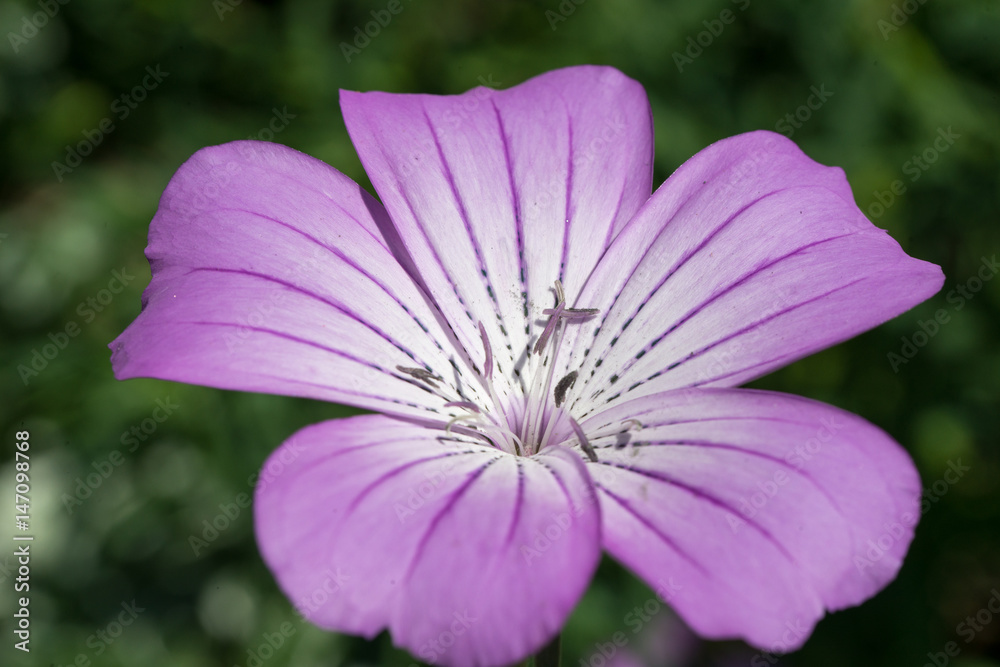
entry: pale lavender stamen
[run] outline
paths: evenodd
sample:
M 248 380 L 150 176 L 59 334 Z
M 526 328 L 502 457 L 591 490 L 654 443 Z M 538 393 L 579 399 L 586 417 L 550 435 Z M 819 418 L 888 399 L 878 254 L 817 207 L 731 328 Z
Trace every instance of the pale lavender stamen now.
M 533 352 L 537 354 L 543 349 L 551 336 L 565 308 L 565 303 L 561 300 L 557 305 L 555 309 L 550 309 L 552 314 L 543 332 L 537 341 Z
M 581 426 L 574 418 L 570 416 L 569 419 L 570 424 L 574 431 L 582 449 L 587 455 L 591 462 L 598 462 L 598 458 L 594 449 L 587 438 Z

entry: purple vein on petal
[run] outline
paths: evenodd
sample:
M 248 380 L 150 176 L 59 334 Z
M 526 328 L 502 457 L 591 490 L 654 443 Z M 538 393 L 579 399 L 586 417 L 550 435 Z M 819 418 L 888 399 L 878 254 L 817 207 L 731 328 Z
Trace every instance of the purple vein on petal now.
M 415 549 L 409 565 L 403 578 L 404 582 L 409 580 L 425 548 L 428 541 L 442 519 L 480 476 L 497 461 L 501 459 L 503 454 L 492 459 L 468 474 L 468 478 L 454 491 L 443 508 L 434 515 Z
M 721 510 L 737 517 L 741 516 L 740 511 L 727 503 L 703 490 L 657 472 L 640 469 L 612 461 L 604 460 L 595 464 L 608 466 L 660 481 L 685 491 L 691 495 L 704 501 Z M 777 548 L 790 562 L 798 564 L 794 556 L 765 528 L 751 518 L 744 515 L 743 520 Z
M 412 351 L 408 350 L 387 334 L 377 327 L 363 319 L 351 310 L 338 303 L 325 298 L 309 290 L 276 277 L 243 269 L 229 269 L 217 267 L 192 267 L 188 273 L 205 271 L 212 272 L 229 273 L 253 277 L 280 285 L 321 302 L 337 310 L 348 317 L 369 329 L 415 362 L 427 366 L 424 362 L 419 361 Z
M 502 552 L 509 547 L 514 535 L 519 521 L 523 503 L 525 480 L 525 475 L 522 461 L 516 457 L 515 462 L 517 469 L 518 488 L 513 510 L 511 522 L 503 542 Z
M 620 213 L 623 204 L 625 192 L 625 184 L 623 186 L 619 196 L 615 211 L 611 219 L 602 249 L 607 249 L 613 240 L 613 235 L 615 226 L 614 223 Z M 584 284 L 589 281 L 590 277 L 596 269 L 597 265 L 596 263 L 585 280 Z
M 674 226 L 670 222 L 678 217 L 691 203 L 687 202 L 671 216 L 669 220 L 662 224 L 659 230 L 648 243 L 638 260 L 634 263 L 622 284 L 622 288 L 613 297 L 611 303 L 604 311 L 600 323 L 594 330 L 593 335 L 595 339 L 604 328 L 608 319 L 613 313 L 620 297 L 654 247 L 656 247 L 664 234 Z M 726 226 L 737 216 L 756 202 L 756 199 L 737 211 L 721 225 Z M 662 285 L 679 266 L 678 265 L 669 270 L 659 285 Z M 587 358 L 592 347 L 588 347 L 585 351 L 583 357 Z M 639 218 L 634 218 L 632 222 L 628 223 L 625 228 L 629 227 Z M 595 365 L 599 365 L 603 362 L 603 358 L 599 358 Z
M 707 570 L 700 562 L 678 546 L 676 542 L 654 525 L 642 514 L 635 509 L 623 498 L 614 493 L 598 482 L 594 482 L 596 486 L 605 494 L 612 499 L 637 520 L 647 529 L 656 536 L 669 548 L 680 556 L 695 569 L 708 578 L 714 578 L 711 571 Z
M 440 412 L 435 408 L 419 405 L 412 402 L 380 395 L 333 387 L 329 385 L 296 379 L 287 378 L 283 376 L 260 372 L 254 372 L 257 376 L 280 382 L 333 391 L 343 394 L 365 398 L 371 398 L 409 407 L 415 409 L 437 414 Z M 186 322 L 192 324 L 218 324 L 216 323 L 192 322 Z M 432 420 L 432 424 L 437 426 L 439 419 Z M 229 323 L 224 323 L 223 326 L 239 326 Z M 265 331 L 264 333 L 273 333 L 280 336 L 278 332 Z M 406 379 L 393 375 L 397 379 L 404 380 Z
M 199 326 L 237 327 L 264 334 L 268 334 L 298 343 L 310 346 L 374 369 L 393 378 L 403 381 L 407 380 L 377 365 L 346 352 L 329 347 L 320 343 L 283 332 L 253 325 L 242 325 L 230 322 L 196 321 L 189 320 L 176 322 L 180 324 L 189 324 Z M 326 387 L 330 389 L 336 389 L 333 387 Z
M 782 458 L 763 452 L 731 444 L 685 438 L 676 440 L 646 440 L 630 443 L 630 447 L 640 448 L 649 447 L 688 447 L 725 450 L 767 460 L 777 464 L 795 474 L 804 478 L 825 497 L 839 514 L 844 515 L 835 498 L 810 474 L 802 467 L 796 466 Z M 612 443 L 605 445 L 595 446 L 595 449 L 616 449 L 616 445 Z M 654 425 L 646 424 L 645 428 L 650 428 Z
M 266 178 L 272 183 L 277 179 L 282 179 L 291 182 L 295 188 L 302 188 L 318 195 L 345 216 L 356 224 L 358 228 L 364 231 L 380 246 L 387 251 L 392 252 L 382 237 L 374 233 L 364 225 L 336 199 L 327 192 L 295 178 L 287 174 L 282 174 L 267 170 L 262 167 L 259 169 L 266 174 Z M 354 187 L 364 196 L 369 196 L 360 185 L 354 183 Z M 227 210 L 228 207 L 208 208 L 202 213 L 216 210 Z M 259 165 L 251 165 L 256 167 Z
M 426 107 L 422 107 L 422 112 L 434 142 L 442 168 L 466 232 L 472 244 L 473 250 L 477 260 L 480 274 L 486 285 L 488 295 L 493 303 L 495 315 L 501 332 L 504 337 L 506 347 L 510 352 L 512 360 L 514 357 L 513 348 L 507 329 L 507 324 L 498 302 L 493 284 L 486 267 L 480 243 L 471 224 L 469 216 L 464 201 L 460 195 L 450 166 L 447 160 L 436 129 L 427 112 Z
M 688 362 L 701 356 L 708 351 L 713 348 L 763 325 L 776 318 L 829 296 L 843 289 L 847 289 L 865 279 L 861 278 L 836 288 L 825 293 L 791 306 L 759 320 L 714 342 L 707 345 L 696 351 L 689 353 L 686 357 L 671 364 L 664 369 L 656 372 L 639 382 L 639 384 L 647 382 Z M 699 387 L 733 375 L 737 375 L 756 367 L 766 367 L 773 359 L 754 364 L 722 375 L 696 382 L 690 387 Z M 579 416 L 581 420 L 587 415 L 593 413 L 596 408 L 591 408 Z M 604 401 L 607 403 L 621 396 L 622 391 Z M 602 387 L 593 396 L 599 395 L 606 390 Z M 782 358 L 786 355 L 782 353 L 778 358 Z
M 712 240 L 745 212 L 762 200 L 794 188 L 780 188 L 762 195 L 750 201 L 736 211 L 712 231 L 694 248 L 681 258 L 679 262 L 666 271 L 661 279 L 647 294 L 640 302 L 639 306 L 633 314 L 625 320 L 625 324 L 619 332 L 619 335 L 655 293 L 660 290 L 669 279 L 692 258 L 699 254 Z M 660 230 L 645 249 L 640 259 L 635 263 L 623 285 L 627 285 L 651 252 L 653 248 L 657 246 L 663 234 L 674 227 L 667 222 Z M 615 297 L 601 322 L 601 329 L 613 310 L 623 289 Z M 672 216 L 671 220 L 676 219 L 691 202 L 687 202 L 683 207 Z
M 508 134 L 501 115 L 493 97 L 489 97 L 498 125 L 500 138 L 503 148 L 504 157 L 510 189 L 512 209 L 515 217 L 515 229 L 517 246 L 522 305 L 525 322 L 525 328 L 526 340 L 530 340 L 532 324 L 528 312 L 527 268 L 524 256 L 524 227 L 523 214 L 521 210 L 520 197 L 514 177 L 514 171 Z M 515 368 L 515 373 L 520 379 L 520 371 Z
M 815 426 L 815 422 L 773 417 L 755 417 L 751 419 L 745 416 L 714 416 L 689 419 L 673 419 L 668 421 L 654 422 L 643 421 L 643 428 L 647 430 L 660 427 L 717 422 L 722 421 L 749 421 L 753 422 L 764 421 L 807 427 Z M 628 413 L 631 418 L 638 418 L 653 412 L 662 412 L 662 407 L 658 405 Z M 618 423 L 618 420 L 595 426 L 588 425 L 591 431 L 596 432 L 614 425 Z M 747 392 L 756 392 L 760 390 L 746 389 Z
M 715 301 L 743 285 L 751 278 L 799 254 L 816 246 L 850 236 L 850 234 L 844 234 L 806 244 L 782 256 L 764 263 L 736 279 L 729 285 L 715 293 L 707 299 L 695 306 L 640 350 L 640 352 L 627 359 L 626 363 L 615 371 L 614 375 L 623 376 L 637 363 L 639 359 L 668 337 L 672 333 Z M 642 380 L 633 386 L 637 386 L 648 380 Z M 651 298 L 652 294 L 642 304 L 639 309 Z M 633 316 L 638 314 L 638 309 Z M 610 372 L 606 367 L 605 371 Z
M 455 282 L 453 277 L 444 264 L 436 248 L 423 225 L 419 223 L 420 219 L 413 207 L 408 197 L 402 196 L 400 201 L 407 209 L 411 218 L 417 222 L 416 228 L 423 238 L 438 268 L 449 284 L 470 323 L 475 325 L 476 323 Z M 470 368 L 477 368 L 469 351 L 459 338 L 454 328 L 431 293 L 425 292 L 426 297 L 439 323 L 445 331 L 449 333 L 451 341 L 460 355 Z M 397 173 L 392 172 L 398 184 L 402 182 Z
M 552 466 L 540 458 L 535 458 L 536 462 L 544 467 L 555 480 L 562 491 L 565 498 L 571 507 L 575 509 L 575 504 L 569 490 L 564 481 Z M 595 497 L 591 496 L 591 500 L 596 501 Z
M 574 153 L 573 136 L 574 138 L 572 115 L 564 98 L 561 98 L 565 109 L 567 120 L 567 176 L 564 219 L 563 224 L 563 242 L 559 273 L 559 280 L 564 281 L 565 267 L 569 249 L 571 220 L 574 213 L 572 205 L 572 194 L 574 175 L 574 168 L 573 163 Z
M 336 449 L 310 461 L 309 465 L 310 469 L 314 469 L 320 465 L 341 456 L 355 451 L 367 449 L 373 446 L 371 443 L 365 443 L 340 449 Z M 381 447 L 404 444 L 412 442 L 412 439 L 406 438 L 396 438 L 377 442 L 377 446 Z M 446 450 L 445 454 L 427 459 L 422 459 L 416 462 L 431 460 L 450 455 L 477 453 L 477 450 Z
M 451 451 L 431 457 L 410 461 L 405 464 L 386 473 L 368 485 L 352 502 L 345 510 L 345 514 L 351 514 L 357 507 L 363 498 L 387 481 L 408 469 L 421 464 L 455 456 L 481 453 L 474 450 Z M 329 524 L 329 517 L 321 515 L 316 517 L 312 525 L 318 530 L 324 525 Z M 324 456 L 323 458 L 310 462 L 310 469 L 335 457 L 337 456 Z M 351 450 L 361 449 L 371 447 L 371 442 L 359 447 L 352 447 Z M 389 443 L 390 442 L 379 442 L 378 447 Z M 344 453 L 349 450 L 342 450 L 336 454 Z M 393 441 L 397 443 L 406 441 Z
M 353 259 L 346 255 L 338 248 L 329 246 L 305 231 L 276 218 L 252 211 L 244 209 L 226 207 L 214 209 L 212 211 L 232 210 L 255 216 L 282 226 L 308 240 L 329 252 L 377 286 L 399 306 L 424 332 L 429 334 L 427 327 L 412 312 L 386 285 L 375 276 L 357 264 Z M 362 225 L 359 221 L 348 214 L 346 210 L 338 205 L 343 214 L 356 223 L 357 228 L 363 230 L 373 239 L 384 247 L 384 241 Z M 444 348 L 437 339 L 429 335 L 436 347 L 444 353 Z
M 680 361 L 678 365 L 685 363 L 702 355 L 709 350 L 747 332 L 752 330 L 770 321 L 787 313 L 815 302 L 826 298 L 835 293 L 851 287 L 863 281 L 865 278 L 860 278 L 806 300 L 788 307 L 749 325 L 718 340 L 689 355 L 688 357 Z
M 418 465 L 442 459 L 465 454 L 480 454 L 483 452 L 473 451 L 462 451 L 454 452 L 450 451 L 430 457 L 410 461 L 385 473 L 370 483 L 353 499 L 346 512 L 351 513 L 356 509 L 360 502 L 378 487 L 405 471 Z

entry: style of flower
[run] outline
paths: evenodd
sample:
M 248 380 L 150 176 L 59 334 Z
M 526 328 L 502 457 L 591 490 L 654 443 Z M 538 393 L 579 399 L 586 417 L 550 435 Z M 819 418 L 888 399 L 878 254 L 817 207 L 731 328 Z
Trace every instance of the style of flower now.
M 785 651 L 800 647 L 824 613 L 861 603 L 896 577 L 919 515 L 920 481 L 910 458 L 886 434 L 858 417 L 808 399 L 734 387 L 882 323 L 934 294 L 944 282 L 939 267 L 912 258 L 861 214 L 841 170 L 818 165 L 782 136 L 758 131 L 719 141 L 688 160 L 652 195 L 652 120 L 642 86 L 612 68 L 585 66 L 549 72 L 503 92 L 480 88 L 458 96 L 342 92 L 341 106 L 349 133 L 381 202 L 327 164 L 280 145 L 242 141 L 199 150 L 166 187 L 148 237 L 152 275 L 138 319 L 111 345 L 117 378 L 146 377 L 327 400 L 382 413 L 316 424 L 295 434 L 269 457 L 254 497 L 258 547 L 282 589 L 310 621 L 324 628 L 371 637 L 388 628 L 394 642 L 428 662 L 449 665 L 505 665 L 536 652 L 558 634 L 605 551 L 654 587 L 698 634 L 711 638 L 741 638 L 762 649 Z

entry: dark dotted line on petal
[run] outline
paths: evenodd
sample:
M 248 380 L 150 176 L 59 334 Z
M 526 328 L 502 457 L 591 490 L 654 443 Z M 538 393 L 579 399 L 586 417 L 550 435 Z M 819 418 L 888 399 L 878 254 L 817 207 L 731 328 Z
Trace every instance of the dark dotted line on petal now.
M 697 305 L 672 325 L 661 335 L 655 339 L 635 356 L 635 360 L 641 359 L 646 352 L 653 349 L 656 345 L 712 303 L 742 285 L 751 278 L 817 246 L 849 236 L 850 234 L 839 235 L 811 242 L 763 263 L 737 278 L 728 285 Z M 622 366 L 618 373 L 626 373 L 635 365 L 634 361 Z M 682 265 L 697 252 L 697 251 L 682 261 Z M 630 317 L 623 329 L 632 321 Z
M 356 271 L 376 285 L 400 307 L 421 329 L 441 352 L 446 352 L 438 340 L 430 335 L 430 331 L 423 323 L 385 284 L 351 258 L 346 255 L 338 248 L 330 246 L 303 230 L 278 219 L 261 213 L 243 209 L 224 207 L 210 210 L 213 211 L 221 211 L 230 210 L 242 212 L 270 221 L 295 233 L 310 241 L 310 242 L 332 254 L 347 266 Z M 346 216 L 357 224 L 358 228 L 367 230 L 369 235 L 388 251 L 382 240 L 375 236 L 368 230 L 362 224 L 337 202 L 332 202 Z M 412 359 L 416 360 L 413 356 L 409 355 Z M 323 193 L 325 197 L 330 198 Z
M 494 306 L 494 313 L 499 323 L 503 323 L 503 316 L 497 299 L 492 287 L 492 282 L 488 275 L 479 241 L 472 226 L 463 200 L 460 195 L 435 127 L 430 118 L 425 107 L 423 113 L 425 120 L 433 138 L 444 173 L 446 177 L 464 227 L 469 239 L 489 297 Z M 501 326 L 505 341 L 505 346 L 513 357 L 513 350 L 511 342 L 505 328 Z M 457 283 L 451 281 L 459 299 Z M 467 316 L 473 321 L 472 315 L 466 310 Z
M 193 273 L 201 271 L 227 273 L 252 277 L 280 285 L 287 289 L 294 291 L 321 302 L 335 309 L 354 321 L 362 325 L 390 344 L 413 361 L 431 370 L 427 364 L 418 360 L 414 353 L 405 347 L 378 327 L 362 318 L 352 310 L 341 304 L 330 300 L 314 292 L 279 278 L 243 269 L 229 269 L 217 267 L 192 267 L 188 273 Z
M 414 385 L 436 396 L 436 393 L 428 390 L 428 389 L 384 368 L 378 364 L 365 360 L 343 351 L 330 348 L 322 344 L 278 331 L 260 327 L 246 326 L 234 323 L 203 321 L 188 321 L 183 323 L 213 326 L 226 326 L 250 329 L 259 332 L 273 335 L 302 344 L 308 345 L 368 367 L 388 376 Z M 379 399 L 397 404 L 431 412 L 438 413 L 438 409 L 428 406 L 423 406 L 399 399 L 374 395 L 370 395 Z M 316 385 L 339 391 L 341 388 L 325 385 Z
M 416 229 L 420 233 L 445 279 L 451 286 L 456 298 L 470 322 L 475 326 L 477 324 L 460 293 L 454 279 L 444 265 L 435 247 L 425 229 L 420 223 L 417 215 L 407 198 L 404 195 L 401 199 L 403 204 L 407 206 L 409 212 L 416 224 Z M 475 373 L 479 373 L 470 354 L 456 333 L 450 321 L 442 311 L 433 295 L 428 291 L 427 295 L 431 306 L 440 317 L 440 321 L 444 323 L 451 335 L 457 351 L 470 365 Z M 402 184 L 398 174 L 392 172 L 398 184 Z M 464 395 L 457 389 L 459 395 Z
M 492 96 L 490 102 L 493 109 L 499 131 L 500 138 L 503 148 L 511 196 L 511 203 L 514 214 L 515 232 L 518 251 L 519 273 L 519 279 L 521 286 L 522 309 L 525 320 L 524 330 L 529 342 L 531 335 L 531 323 L 529 317 L 527 282 L 527 268 L 524 255 L 524 244 L 523 221 L 517 189 L 513 174 L 513 168 L 507 132 L 501 115 Z M 514 363 L 514 374 L 520 379 L 521 373 Z M 508 343 L 512 359 L 514 359 L 513 351 Z
M 726 228 L 745 211 L 758 202 L 785 189 L 784 188 L 761 195 L 735 212 L 705 238 L 686 256 L 681 259 L 647 294 L 631 317 L 627 321 L 625 327 L 632 321 L 641 309 L 666 283 L 678 270 L 710 244 L 712 240 Z M 636 271 L 643 262 L 652 248 L 655 247 L 663 233 L 671 225 L 667 224 L 663 227 L 650 244 L 626 281 L 626 286 Z M 690 198 L 682 208 L 682 210 L 693 204 Z M 618 296 L 625 290 L 623 289 L 616 296 L 611 308 L 617 303 Z M 676 218 L 682 211 L 677 211 L 672 219 Z

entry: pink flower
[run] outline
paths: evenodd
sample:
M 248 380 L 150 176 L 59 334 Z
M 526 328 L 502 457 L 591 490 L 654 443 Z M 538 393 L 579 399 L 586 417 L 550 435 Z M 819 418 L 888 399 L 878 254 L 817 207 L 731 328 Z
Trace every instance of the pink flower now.
M 642 87 L 613 69 L 587 66 L 549 72 L 506 91 L 478 88 L 458 97 L 342 92 L 346 126 L 382 203 L 327 164 L 277 144 L 237 142 L 201 150 L 180 168 L 163 195 L 147 248 L 153 274 L 140 316 L 111 346 L 117 378 L 148 377 L 329 400 L 383 413 L 314 424 L 291 437 L 267 461 L 254 500 L 259 549 L 284 592 L 311 621 L 324 628 L 371 637 L 388 628 L 395 642 L 428 662 L 450 665 L 505 665 L 537 651 L 560 631 L 605 550 L 659 591 L 695 631 L 709 638 L 739 637 L 768 651 L 800 647 L 824 613 L 861 603 L 896 577 L 919 514 L 920 480 L 909 457 L 884 432 L 855 416 L 801 397 L 733 388 L 884 322 L 934 294 L 944 282 L 939 267 L 909 257 L 859 211 L 841 170 L 818 165 L 782 136 L 758 131 L 719 141 L 688 160 L 651 196 L 652 130 L 650 109 Z

